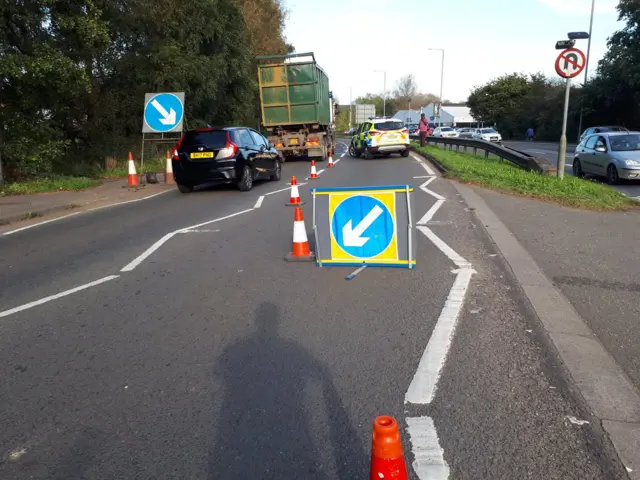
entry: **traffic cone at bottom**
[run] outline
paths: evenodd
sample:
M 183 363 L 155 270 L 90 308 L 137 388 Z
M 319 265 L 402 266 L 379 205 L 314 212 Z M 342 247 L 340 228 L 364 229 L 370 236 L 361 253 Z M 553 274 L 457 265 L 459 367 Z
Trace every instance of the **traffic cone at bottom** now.
M 136 186 L 140 186 L 140 181 L 136 171 L 135 164 L 131 152 L 129 152 L 128 169 L 128 187 Z
M 329 153 L 328 158 L 328 162 L 327 167 L 329 168 L 334 167 L 334 164 L 333 157 L 332 153 Z
M 294 216 L 293 237 L 293 244 L 291 253 L 285 257 L 285 261 L 314 261 L 314 256 L 310 249 L 305 226 L 302 209 L 300 207 L 296 207 Z
M 292 176 L 291 183 L 291 192 L 290 201 L 285 205 L 292 206 L 300 206 L 305 204 L 305 202 L 302 202 L 300 196 L 296 178 L 295 176 Z
M 167 151 L 166 163 L 165 176 L 165 184 L 175 184 L 174 176 L 172 166 L 172 159 L 169 151 Z
M 408 476 L 404 459 L 402 446 L 398 424 L 394 418 L 389 416 L 380 416 L 375 419 L 373 423 L 372 448 L 370 480 L 378 480 L 382 479 L 397 480 L 408 480 Z

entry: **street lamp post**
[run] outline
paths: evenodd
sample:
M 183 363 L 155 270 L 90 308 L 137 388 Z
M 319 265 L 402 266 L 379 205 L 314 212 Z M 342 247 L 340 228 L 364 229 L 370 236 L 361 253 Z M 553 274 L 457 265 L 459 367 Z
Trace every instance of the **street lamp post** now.
M 443 88 L 444 68 L 444 64 L 445 50 L 440 48 L 430 48 L 427 50 L 436 51 L 440 51 L 442 55 L 441 62 L 441 70 L 440 93 L 439 100 L 440 104 L 440 108 L 438 110 L 438 126 L 442 125 L 441 124 L 440 117 L 441 119 L 440 111 L 442 107 L 443 95 Z
M 587 48 L 587 52 L 585 66 L 585 75 L 583 84 L 583 88 L 585 88 L 587 83 L 589 60 L 590 56 L 591 38 L 594 18 L 595 0 L 592 0 L 589 31 L 589 36 Z M 581 105 L 579 118 L 578 131 L 578 141 L 582 131 L 583 113 L 584 93 L 582 91 L 581 100 Z
M 349 114 L 349 129 L 351 129 L 352 125 L 352 87 L 350 87 L 350 95 Z
M 379 73 L 383 73 L 383 79 L 384 77 L 383 84 L 383 117 L 386 117 L 386 71 L 376 70 L 374 70 L 374 72 Z

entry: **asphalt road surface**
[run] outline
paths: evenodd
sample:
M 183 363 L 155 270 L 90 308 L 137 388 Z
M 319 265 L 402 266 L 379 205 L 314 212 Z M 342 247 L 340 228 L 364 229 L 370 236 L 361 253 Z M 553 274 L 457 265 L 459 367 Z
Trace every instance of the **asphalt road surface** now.
M 557 166 L 558 144 L 554 143 L 519 141 L 521 142 L 504 142 L 504 145 L 523 152 L 550 160 L 553 164 Z M 631 197 L 635 197 L 640 199 L 640 182 L 636 181 L 624 181 L 619 185 L 614 186 L 615 189 Z M 567 144 L 567 155 L 565 163 L 565 174 L 572 175 L 573 152 L 575 151 L 576 144 Z M 605 179 L 595 179 L 593 180 L 605 182 Z
M 310 167 L 306 162 L 285 163 L 283 181 L 258 183 L 248 194 L 226 187 L 206 189 L 185 196 L 173 191 L 145 201 L 79 215 L 8 235 L 9 226 L 0 231 L 0 374 L 3 378 L 0 408 L 0 479 L 352 479 L 368 477 L 371 425 L 375 415 L 390 414 L 399 420 L 408 465 L 417 460 L 410 478 L 455 479 L 624 479 L 621 467 L 594 435 L 557 370 L 558 360 L 545 349 L 535 320 L 516 283 L 474 216 L 447 181 L 435 177 L 429 166 L 411 157 L 367 160 L 341 156 L 347 146 L 340 145 L 337 165 L 301 187 L 307 231 L 311 220 L 310 186 L 357 186 L 413 184 L 415 212 L 424 222 L 418 235 L 416 270 L 369 268 L 348 282 L 345 278 L 355 268 L 317 267 L 311 263 L 286 263 L 282 257 L 291 250 L 293 209 L 287 205 L 290 175 L 304 183 Z

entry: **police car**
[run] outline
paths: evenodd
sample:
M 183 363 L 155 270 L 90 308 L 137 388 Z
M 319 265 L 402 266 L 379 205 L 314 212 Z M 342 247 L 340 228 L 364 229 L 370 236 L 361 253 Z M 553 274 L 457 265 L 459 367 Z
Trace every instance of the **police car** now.
M 349 154 L 353 157 L 357 158 L 363 155 L 367 159 L 371 159 L 377 155 L 381 155 L 388 156 L 393 153 L 399 153 L 404 157 L 408 157 L 410 152 L 410 144 L 409 131 L 399 119 L 383 117 L 384 118 L 371 118 L 359 125 L 358 129 L 352 138 L 349 148 Z

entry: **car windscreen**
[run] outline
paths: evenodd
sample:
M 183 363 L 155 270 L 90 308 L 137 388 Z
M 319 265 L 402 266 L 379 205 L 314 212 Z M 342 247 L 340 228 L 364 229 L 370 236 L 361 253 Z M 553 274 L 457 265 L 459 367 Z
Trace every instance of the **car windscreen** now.
M 609 141 L 612 151 L 635 151 L 640 150 L 640 134 L 629 134 L 627 135 L 617 135 L 609 137 Z
M 215 130 L 213 131 L 192 131 L 185 134 L 181 147 L 187 147 L 195 145 L 204 145 L 211 148 L 222 148 L 226 145 L 227 139 L 227 132 L 223 130 Z
M 490 134 L 497 133 L 497 131 L 496 130 L 492 128 L 487 128 L 489 129 L 482 129 L 481 132 L 483 134 Z
M 454 131 L 453 128 L 449 127 L 441 127 L 441 131 L 444 132 L 449 132 Z
M 375 123 L 374 128 L 376 130 L 382 131 L 399 130 L 403 129 L 404 127 L 402 122 L 386 121 L 388 122 L 385 122 Z

